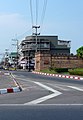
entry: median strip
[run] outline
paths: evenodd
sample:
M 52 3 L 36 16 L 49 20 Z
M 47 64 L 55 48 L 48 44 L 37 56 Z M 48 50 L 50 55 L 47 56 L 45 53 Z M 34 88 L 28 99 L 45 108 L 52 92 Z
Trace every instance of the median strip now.
M 1 89 L 0 89 L 0 94 L 7 94 L 7 93 L 16 93 L 16 92 L 19 92 L 23 90 L 21 88 L 20 86 L 12 74 L 8 72 L 6 72 L 7 73 L 3 72 L 3 74 L 1 74 L 1 79 L 0 82 L 2 83 L 0 85 L 2 86 L 0 87 Z M 8 78 L 7 76 L 9 76 Z M 13 79 L 13 81 L 11 79 Z M 8 87 L 6 88 L 6 87 Z M 10 78 L 11 77 L 11 78 Z M 4 81 L 4 82 L 3 81 Z M 3 87 L 2 87 L 3 86 Z

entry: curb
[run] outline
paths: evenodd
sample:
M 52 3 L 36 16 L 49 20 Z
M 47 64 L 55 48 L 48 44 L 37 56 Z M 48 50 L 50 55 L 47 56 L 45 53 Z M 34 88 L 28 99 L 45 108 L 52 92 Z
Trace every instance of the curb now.
M 74 79 L 79 80 L 83 80 L 83 77 L 77 76 L 66 75 L 54 74 L 45 73 L 39 72 L 34 72 L 33 70 L 33 73 L 43 75 L 50 76 L 63 78 Z
M 2 94 L 13 93 L 20 92 L 20 90 L 21 92 L 20 87 L 15 87 L 11 88 L 8 88 L 0 89 L 0 94 Z
M 21 92 L 22 90 L 22 89 L 19 84 L 15 79 L 13 75 L 10 73 L 3 73 L 3 75 L 10 75 L 13 79 L 14 83 L 16 86 L 17 87 L 13 87 L 0 89 L 0 94 L 4 94 L 11 93 Z

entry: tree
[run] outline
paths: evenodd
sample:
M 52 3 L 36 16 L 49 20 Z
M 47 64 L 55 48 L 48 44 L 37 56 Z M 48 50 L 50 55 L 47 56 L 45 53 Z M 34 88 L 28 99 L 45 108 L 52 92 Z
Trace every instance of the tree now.
M 83 46 L 81 47 L 76 50 L 77 52 L 77 56 L 83 59 Z

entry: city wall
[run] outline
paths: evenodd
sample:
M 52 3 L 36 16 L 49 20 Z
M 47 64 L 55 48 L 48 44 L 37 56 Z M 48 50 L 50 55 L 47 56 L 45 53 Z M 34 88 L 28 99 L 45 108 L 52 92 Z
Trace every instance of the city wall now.
M 36 53 L 35 56 L 36 62 L 35 66 L 35 70 L 38 71 L 45 69 L 48 69 L 49 67 L 56 68 L 83 68 L 83 60 L 79 58 L 76 56 L 71 56 L 57 55 L 59 56 L 55 55 L 50 55 L 50 53 Z

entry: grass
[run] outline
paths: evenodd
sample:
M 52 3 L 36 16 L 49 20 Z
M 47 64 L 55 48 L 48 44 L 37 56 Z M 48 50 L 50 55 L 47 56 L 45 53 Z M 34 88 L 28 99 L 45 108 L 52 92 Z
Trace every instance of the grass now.
M 70 69 L 69 72 L 62 72 L 58 74 L 65 74 L 70 75 L 68 74 L 74 75 L 78 75 L 83 76 L 83 68 L 79 68 L 75 69 Z M 41 70 L 40 72 L 53 74 L 55 74 L 59 73 L 54 70 L 44 69 L 45 70 Z
M 53 74 L 54 74 L 58 73 L 53 70 L 45 69 L 43 70 L 40 71 L 40 72 Z

